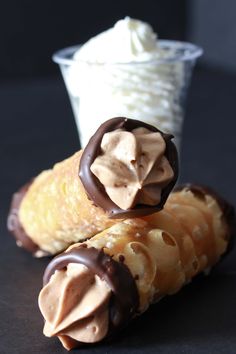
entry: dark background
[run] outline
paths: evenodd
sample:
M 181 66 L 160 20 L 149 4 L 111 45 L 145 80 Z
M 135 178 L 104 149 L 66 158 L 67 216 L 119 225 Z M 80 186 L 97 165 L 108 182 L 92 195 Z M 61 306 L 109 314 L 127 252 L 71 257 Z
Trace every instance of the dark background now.
M 35 260 L 30 255 L 16 247 L 14 240 L 6 231 L 6 219 L 12 193 L 32 177 L 78 150 L 79 143 L 71 109 L 65 88 L 57 66 L 51 60 L 52 53 L 59 48 L 83 42 L 99 32 L 110 27 L 119 19 L 127 15 L 148 21 L 158 33 L 160 38 L 166 38 L 192 41 L 203 46 L 205 51 L 204 56 L 196 67 L 188 99 L 181 156 L 181 182 L 194 181 L 212 186 L 236 206 L 236 141 L 235 137 L 236 123 L 235 99 L 236 95 L 236 23 L 235 19 L 236 5 L 235 0 L 200 0 L 94 1 L 48 1 L 11 0 L 0 2 L 0 264 L 0 354 L 51 353 L 65 353 L 56 340 L 44 338 L 42 331 L 43 322 L 37 306 L 37 295 L 41 285 L 42 275 L 48 260 Z M 177 295 L 164 299 L 135 322 L 115 341 L 89 350 L 85 349 L 79 353 L 139 354 L 143 353 L 178 354 L 236 354 L 236 348 L 236 252 L 235 250 L 213 270 L 209 277 L 200 277 L 187 286 Z
M 9 0 L 4 2 L 0 14 L 0 40 L 1 46 L 0 51 L 1 59 L 0 76 L 7 78 L 26 77 L 52 74 L 56 74 L 56 67 L 51 61 L 51 56 L 54 51 L 65 46 L 83 43 L 93 36 L 113 26 L 116 21 L 128 15 L 131 17 L 142 19 L 150 23 L 158 32 L 162 38 L 184 39 L 186 31 L 186 6 L 184 0 L 172 1 L 173 0 L 149 1 L 129 1 L 125 0 L 115 1 L 87 1 L 71 0 L 67 1 L 57 0 L 42 1 L 20 0 Z

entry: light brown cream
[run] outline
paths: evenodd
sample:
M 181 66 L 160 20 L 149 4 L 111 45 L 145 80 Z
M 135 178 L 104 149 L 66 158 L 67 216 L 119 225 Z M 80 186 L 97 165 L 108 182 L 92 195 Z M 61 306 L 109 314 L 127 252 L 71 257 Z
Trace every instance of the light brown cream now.
M 86 267 L 80 264 L 76 264 L 70 263 L 65 270 L 56 271 L 52 276 L 49 282 L 41 291 L 39 297 L 39 306 L 45 320 L 44 331 L 46 337 L 58 336 L 65 348 L 69 350 L 75 345 L 70 342 L 74 340 L 85 343 L 93 343 L 101 340 L 106 336 L 108 329 L 108 319 L 109 321 L 108 307 L 111 291 L 104 280 L 103 281 Z
M 122 209 L 126 210 L 131 208 L 138 204 L 155 205 L 160 202 L 162 189 L 173 179 L 174 173 L 168 161 L 164 155 L 166 148 L 166 144 L 162 136 L 159 132 L 152 132 L 145 128 L 141 127 L 135 129 L 130 132 L 119 129 L 115 131 L 104 134 L 101 144 L 101 148 L 102 154 L 97 157 L 91 166 L 91 170 L 103 185 L 108 195 L 112 201 Z

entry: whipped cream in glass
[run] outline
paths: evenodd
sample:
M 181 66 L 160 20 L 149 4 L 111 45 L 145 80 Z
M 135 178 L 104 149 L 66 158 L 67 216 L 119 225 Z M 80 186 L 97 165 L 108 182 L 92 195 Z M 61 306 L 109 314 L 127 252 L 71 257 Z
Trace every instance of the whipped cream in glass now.
M 144 22 L 127 17 L 119 21 L 110 29 L 99 34 L 83 45 L 64 49 L 54 54 L 53 58 L 55 62 L 59 63 L 68 91 L 79 132 L 82 148 L 86 145 L 90 137 L 102 122 L 112 117 L 121 116 L 141 120 L 157 127 L 163 131 L 174 135 L 178 147 L 180 141 L 184 111 L 184 101 L 191 75 L 192 68 L 197 57 L 202 54 L 201 48 L 191 44 L 182 42 L 158 40 L 151 26 Z

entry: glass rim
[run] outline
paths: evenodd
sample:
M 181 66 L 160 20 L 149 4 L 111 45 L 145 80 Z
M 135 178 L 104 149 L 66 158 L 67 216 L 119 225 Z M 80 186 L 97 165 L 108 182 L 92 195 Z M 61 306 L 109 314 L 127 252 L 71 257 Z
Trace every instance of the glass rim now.
M 56 63 L 62 65 L 72 65 L 72 63 L 83 63 L 93 65 L 102 65 L 100 66 L 109 65 L 119 65 L 124 66 L 132 64 L 132 65 L 155 64 L 172 63 L 177 62 L 188 61 L 192 61 L 200 57 L 203 53 L 203 49 L 199 46 L 189 42 L 170 40 L 158 40 L 158 45 L 162 48 L 176 49 L 178 51 L 174 55 L 164 58 L 158 58 L 146 61 L 117 62 L 98 63 L 94 62 L 78 60 L 73 59 L 73 54 L 83 45 L 77 45 L 64 48 L 57 51 L 52 55 L 52 60 Z M 183 50 L 183 53 L 179 53 L 178 50 Z

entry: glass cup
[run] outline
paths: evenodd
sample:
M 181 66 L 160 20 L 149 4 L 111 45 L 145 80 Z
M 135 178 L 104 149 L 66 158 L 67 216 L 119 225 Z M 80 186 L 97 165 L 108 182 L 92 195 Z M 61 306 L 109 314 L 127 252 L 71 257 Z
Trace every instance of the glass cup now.
M 140 120 L 153 125 L 163 131 L 174 135 L 176 146 L 180 148 L 182 128 L 184 117 L 186 97 L 193 69 L 197 58 L 202 55 L 203 51 L 200 47 L 190 43 L 167 40 L 159 40 L 158 45 L 166 55 L 159 59 L 143 62 L 117 63 L 96 64 L 83 61 L 74 60 L 73 55 L 81 46 L 70 47 L 60 50 L 53 55 L 53 59 L 60 67 L 70 99 L 82 147 L 86 145 L 89 139 L 103 121 L 113 117 L 126 117 Z

